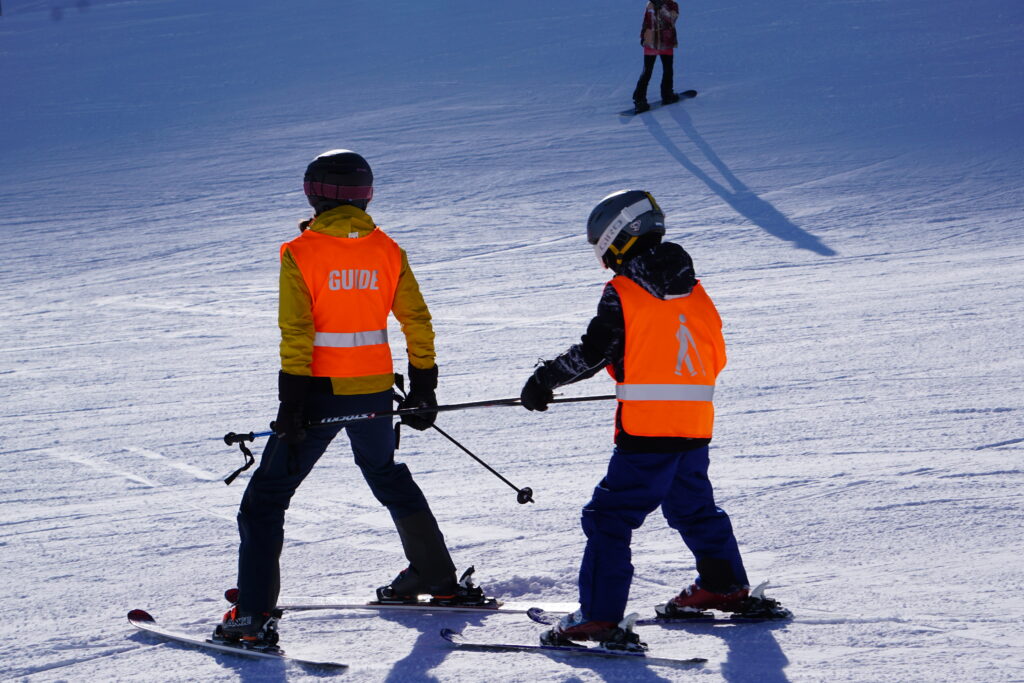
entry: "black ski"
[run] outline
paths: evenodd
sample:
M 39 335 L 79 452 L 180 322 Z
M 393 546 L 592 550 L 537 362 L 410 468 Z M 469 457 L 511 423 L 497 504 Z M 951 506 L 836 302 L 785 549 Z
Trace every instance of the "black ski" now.
M 653 657 L 642 651 L 604 649 L 599 646 L 590 647 L 581 645 L 534 645 L 492 642 L 471 641 L 460 633 L 451 629 L 446 628 L 441 631 L 442 637 L 459 649 L 493 652 L 517 652 L 582 656 L 637 660 L 648 664 L 673 667 L 688 666 L 705 663 L 707 658 L 695 658 L 683 659 L 660 657 Z
M 760 616 L 733 614 L 729 616 L 721 615 L 710 612 L 694 612 L 681 616 L 659 616 L 637 619 L 634 625 L 639 626 L 685 624 L 719 624 L 758 623 L 788 620 L 784 617 Z M 533 621 L 546 625 L 555 625 L 565 612 L 552 612 L 539 607 L 534 607 L 527 610 L 527 614 Z M 657 605 L 655 613 L 664 605 Z
M 264 648 L 248 648 L 240 644 L 233 644 L 198 638 L 179 632 L 163 628 L 147 611 L 136 609 L 128 613 L 128 621 L 137 628 L 166 640 L 183 644 L 202 649 L 258 659 L 284 660 L 307 666 L 330 668 L 348 668 L 347 664 L 331 661 L 319 661 L 290 655 L 276 646 Z
M 692 624 L 756 623 L 786 621 L 794 619 L 792 612 L 781 605 L 777 600 L 764 596 L 764 592 L 768 585 L 768 580 L 753 588 L 743 602 L 740 611 L 724 613 L 705 611 L 679 609 L 666 603 L 655 606 L 655 618 L 639 618 L 634 623 L 639 626 L 649 625 Z M 539 606 L 528 610 L 527 615 L 536 622 L 547 625 L 554 625 L 566 611 L 554 610 Z

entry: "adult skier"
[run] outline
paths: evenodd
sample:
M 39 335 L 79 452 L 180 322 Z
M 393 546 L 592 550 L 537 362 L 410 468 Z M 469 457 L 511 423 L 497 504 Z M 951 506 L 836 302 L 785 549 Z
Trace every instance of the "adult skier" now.
M 548 644 L 577 640 L 637 643 L 635 635 L 616 627 L 624 615 L 633 573 L 630 548 L 631 534 L 659 504 L 669 525 L 677 530 L 696 559 L 697 579 L 669 601 L 665 608 L 669 615 L 705 610 L 744 611 L 752 607 L 747 577 L 728 514 L 716 505 L 707 472 L 714 417 L 713 399 L 716 377 L 727 362 L 718 311 L 695 275 L 691 257 L 679 244 L 661 241 L 665 231 L 663 213 L 651 195 L 643 190 L 625 190 L 608 195 L 591 211 L 586 234 L 602 265 L 616 274 L 605 286 L 596 312 L 580 342 L 552 360 L 541 362 L 521 390 L 521 402 L 528 410 L 545 411 L 555 388 L 591 377 L 605 367 L 616 381 L 615 447 L 605 476 L 582 511 L 582 526 L 587 539 L 579 575 L 580 610 L 565 617 L 541 639 Z
M 316 157 L 305 170 L 304 191 L 316 215 L 300 224 L 300 235 L 281 246 L 279 325 L 281 330 L 278 415 L 260 462 L 242 498 L 238 516 L 240 538 L 237 600 L 215 631 L 216 638 L 258 645 L 277 642 L 279 567 L 285 512 L 292 496 L 342 427 L 315 424 L 325 417 L 392 410 L 394 373 L 387 333 L 387 315 L 392 312 L 401 324 L 407 347 L 410 391 L 398 407 L 426 409 L 420 414 L 403 416 L 402 422 L 419 431 L 431 427 L 436 416 L 437 369 L 431 317 L 403 249 L 377 226 L 365 210 L 373 195 L 373 174 L 365 158 L 349 150 L 333 150 Z M 391 583 L 377 589 L 378 601 L 415 602 L 419 594 L 431 594 L 438 604 L 475 603 L 484 599 L 480 588 L 456 580 L 455 567 L 430 507 L 406 465 L 394 461 L 396 434 L 388 417 L 349 424 L 345 428 L 357 464 L 376 499 L 390 511 L 409 564 Z
M 681 98 L 673 90 L 673 70 L 674 48 L 678 46 L 675 26 L 679 13 L 678 4 L 673 0 L 650 0 L 646 5 L 640 33 L 640 39 L 643 50 L 643 70 L 635 89 L 633 96 L 636 113 L 641 113 L 650 109 L 647 99 L 647 89 L 652 76 L 656 60 L 660 57 L 662 66 L 662 78 L 660 87 L 662 102 L 667 105 L 676 102 Z

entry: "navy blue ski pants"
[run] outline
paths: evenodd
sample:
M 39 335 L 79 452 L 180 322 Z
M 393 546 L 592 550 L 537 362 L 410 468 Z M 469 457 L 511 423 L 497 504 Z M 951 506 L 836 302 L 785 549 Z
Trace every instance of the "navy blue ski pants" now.
M 618 622 L 623 618 L 634 570 L 631 560 L 631 535 L 659 505 L 670 527 L 678 531 L 683 541 L 697 560 L 716 559 L 728 562 L 736 581 L 745 586 L 748 581 L 729 517 L 714 501 L 712 486 L 708 478 L 709 455 L 707 446 L 690 451 L 667 453 L 642 453 L 624 452 L 616 448 L 609 463 L 607 474 L 595 489 L 592 498 L 582 510 L 582 525 L 587 541 L 579 576 L 581 610 L 585 619 Z
M 240 610 L 245 613 L 263 613 L 275 607 L 280 589 L 279 559 L 282 548 L 285 512 L 294 493 L 343 427 L 336 425 L 309 427 L 298 449 L 298 473 L 288 474 L 288 444 L 274 436 L 270 437 L 262 454 L 260 465 L 253 475 L 243 496 L 237 518 L 240 537 L 238 580 Z M 356 462 L 376 499 L 387 508 L 395 520 L 430 508 L 406 465 L 394 462 L 395 434 L 390 417 L 354 423 L 345 427 Z M 312 422 L 333 416 L 392 410 L 392 391 L 360 395 L 337 395 L 317 392 L 309 397 L 305 416 Z

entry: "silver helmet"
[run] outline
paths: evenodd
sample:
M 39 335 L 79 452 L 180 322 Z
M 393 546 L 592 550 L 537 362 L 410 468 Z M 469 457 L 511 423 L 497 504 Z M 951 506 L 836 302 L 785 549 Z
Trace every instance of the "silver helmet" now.
M 643 235 L 665 235 L 665 216 L 651 194 L 642 190 L 622 190 L 610 194 L 600 201 L 590 214 L 587 224 L 587 237 L 602 265 L 614 269 L 625 261 L 627 253 Z

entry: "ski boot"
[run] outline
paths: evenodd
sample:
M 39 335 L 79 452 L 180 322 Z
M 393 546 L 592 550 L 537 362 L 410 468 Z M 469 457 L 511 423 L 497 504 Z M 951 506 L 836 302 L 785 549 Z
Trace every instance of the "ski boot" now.
M 232 605 L 215 629 L 211 641 L 241 646 L 247 649 L 264 650 L 275 650 L 279 639 L 277 624 L 283 614 L 281 610 L 275 609 L 258 614 L 247 614 L 240 612 L 237 604 L 238 596 L 237 588 L 226 590 L 224 595 Z
M 638 615 L 634 613 L 627 616 L 617 624 L 611 621 L 585 620 L 580 609 L 561 618 L 555 627 L 541 634 L 540 641 L 542 645 L 567 646 L 580 646 L 577 641 L 597 641 L 601 648 L 612 650 L 622 650 L 642 652 L 648 649 L 646 644 L 640 641 L 639 636 L 632 630 Z
M 672 104 L 678 102 L 681 98 L 679 94 L 672 92 L 671 93 L 663 94 L 662 99 L 662 104 L 665 105 Z
M 747 587 L 737 588 L 724 593 L 712 592 L 694 583 L 665 604 L 656 606 L 657 617 L 676 619 L 687 618 L 706 618 L 711 616 L 707 610 L 714 610 L 731 613 L 736 617 L 758 619 L 787 619 L 793 615 L 775 600 L 763 596 L 764 590 L 768 584 L 767 580 L 751 591 Z
M 439 585 L 425 585 L 416 569 L 410 566 L 400 572 L 390 584 L 376 589 L 377 602 L 384 604 L 418 604 L 420 594 L 430 594 L 429 604 L 441 606 L 457 606 L 461 605 L 484 606 L 492 604 L 497 608 L 497 600 L 486 597 L 482 589 L 472 582 L 471 577 L 475 570 L 472 566 L 465 571 L 457 582 L 452 579 Z
M 635 108 L 634 113 L 639 114 L 650 110 L 650 104 L 645 100 L 634 100 Z
M 667 615 L 676 617 L 685 616 L 690 613 L 698 614 L 711 609 L 727 612 L 735 612 L 739 611 L 744 600 L 748 598 L 750 590 L 746 587 L 736 588 L 727 592 L 712 592 L 694 583 L 680 592 L 680 593 L 665 604 L 665 611 Z

